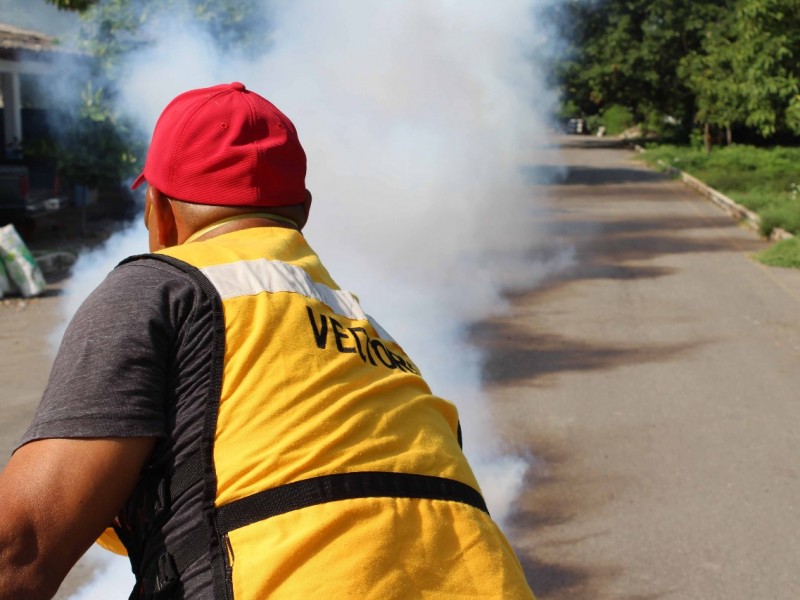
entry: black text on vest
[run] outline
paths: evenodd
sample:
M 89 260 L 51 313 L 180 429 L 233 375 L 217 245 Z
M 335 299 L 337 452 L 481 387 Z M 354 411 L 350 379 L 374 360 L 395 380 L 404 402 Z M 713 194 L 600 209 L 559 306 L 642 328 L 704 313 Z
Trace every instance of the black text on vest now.
M 383 340 L 371 336 L 365 327 L 347 327 L 334 318 L 321 314 L 315 314 L 312 308 L 307 306 L 307 310 L 312 332 L 316 345 L 320 349 L 326 349 L 330 341 L 339 353 L 356 354 L 363 362 L 376 366 L 381 365 L 390 369 L 398 369 L 404 372 L 420 374 L 419 370 L 409 358 L 391 351 Z

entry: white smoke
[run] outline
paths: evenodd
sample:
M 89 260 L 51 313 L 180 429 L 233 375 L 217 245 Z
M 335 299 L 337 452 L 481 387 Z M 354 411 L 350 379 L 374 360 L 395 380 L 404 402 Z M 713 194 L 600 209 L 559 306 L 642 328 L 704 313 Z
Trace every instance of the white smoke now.
M 546 118 L 553 100 L 532 57 L 545 39 L 537 28 L 535 12 L 546 0 L 507 0 L 490 8 L 482 0 L 326 1 L 297 0 L 269 6 L 275 26 L 269 53 L 246 61 L 223 55 L 200 29 L 149 29 L 150 43 L 128 63 L 121 94 L 127 111 L 149 132 L 166 103 L 183 90 L 238 80 L 271 100 L 295 122 L 309 159 L 308 186 L 315 198 L 306 236 L 340 284 L 358 294 L 364 306 L 399 341 L 421 368 L 435 393 L 453 400 L 459 406 L 467 451 L 495 520 L 506 519 L 522 486 L 527 462 L 509 452 L 492 427 L 493 410 L 481 388 L 481 353 L 466 341 L 468 325 L 506 311 L 505 287 L 530 287 L 559 262 L 530 264 L 524 255 L 539 235 L 534 218 L 544 199 L 534 197 L 522 169 L 546 140 Z M 67 298 L 80 299 L 115 263 L 129 254 L 146 251 L 146 235 L 138 227 L 79 263 Z M 110 596 L 91 594 L 91 585 L 80 600 Z
M 133 586 L 134 582 L 129 561 L 125 558 L 114 555 L 94 544 L 87 552 L 81 560 L 92 570 L 93 574 L 92 580 L 70 596 L 68 600 L 112 600 L 117 599 L 122 600 L 128 597 Z
M 147 231 L 142 220 L 138 219 L 126 228 L 116 233 L 100 246 L 80 255 L 72 269 L 72 274 L 64 289 L 64 294 L 59 307 L 63 316 L 62 325 L 51 333 L 49 342 L 54 350 L 58 348 L 69 320 L 89 294 L 123 258 L 147 252 Z

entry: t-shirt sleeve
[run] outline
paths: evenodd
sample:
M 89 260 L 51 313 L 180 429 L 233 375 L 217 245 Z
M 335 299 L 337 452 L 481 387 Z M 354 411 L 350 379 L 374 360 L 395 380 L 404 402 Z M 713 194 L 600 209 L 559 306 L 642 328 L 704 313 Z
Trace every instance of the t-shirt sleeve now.
M 193 286 L 179 270 L 154 260 L 142 260 L 116 268 L 82 305 L 67 328 L 52 369 L 48 384 L 31 425 L 23 437 L 20 446 L 36 439 L 66 438 L 165 436 L 166 429 L 169 371 L 175 359 L 171 355 L 182 321 L 191 310 Z

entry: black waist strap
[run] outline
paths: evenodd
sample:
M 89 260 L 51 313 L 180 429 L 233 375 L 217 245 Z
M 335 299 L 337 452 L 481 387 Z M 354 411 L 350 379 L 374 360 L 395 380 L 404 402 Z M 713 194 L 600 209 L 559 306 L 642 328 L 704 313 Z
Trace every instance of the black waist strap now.
M 291 511 L 319 504 L 348 499 L 375 497 L 414 498 L 461 502 L 489 513 L 481 494 L 468 485 L 449 479 L 424 475 L 384 472 L 354 472 L 322 476 L 282 485 L 227 504 L 217 509 L 217 521 L 220 531 L 226 532 Z
M 217 530 L 221 534 L 292 511 L 324 503 L 349 499 L 379 497 L 426 499 L 459 502 L 476 508 L 488 514 L 488 509 L 480 493 L 466 484 L 445 478 L 414 474 L 383 472 L 354 472 L 321 476 L 287 484 L 266 490 L 219 507 L 216 512 Z M 161 556 L 147 569 L 145 589 L 151 590 L 150 598 L 168 598 L 174 585 L 187 568 L 207 552 L 209 546 L 208 529 L 203 525 L 192 530 L 172 552 Z

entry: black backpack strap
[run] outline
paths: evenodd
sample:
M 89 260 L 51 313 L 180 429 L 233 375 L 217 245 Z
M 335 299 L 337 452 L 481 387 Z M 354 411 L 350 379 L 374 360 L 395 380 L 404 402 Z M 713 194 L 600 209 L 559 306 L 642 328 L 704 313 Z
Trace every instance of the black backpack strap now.
M 122 261 L 120 265 L 139 260 L 153 260 L 166 263 L 185 273 L 194 281 L 203 297 L 208 301 L 211 314 L 212 353 L 208 366 L 212 376 L 206 390 L 206 405 L 203 420 L 203 431 L 198 441 L 199 451 L 198 462 L 192 466 L 200 468 L 199 478 L 203 481 L 202 502 L 202 524 L 175 547 L 172 543 L 166 552 L 147 554 L 144 563 L 134 570 L 138 575 L 137 587 L 141 590 L 140 598 L 166 598 L 183 597 L 179 578 L 191 564 L 206 553 L 210 556 L 214 597 L 223 600 L 230 600 L 227 585 L 226 549 L 222 538 L 217 532 L 214 520 L 217 485 L 213 456 L 215 431 L 221 394 L 225 349 L 225 322 L 222 301 L 216 288 L 198 268 L 186 262 L 168 255 L 155 253 L 134 256 Z M 169 476 L 168 484 L 169 494 L 161 494 L 173 500 L 182 486 L 190 486 L 193 482 L 191 477 L 184 478 L 178 470 Z
M 150 600 L 164 600 L 173 598 L 178 587 L 183 573 L 196 561 L 209 551 L 210 532 L 206 526 L 198 526 L 191 531 L 172 552 L 166 552 L 158 556 L 145 571 L 142 577 L 143 598 Z
M 174 597 L 174 593 L 180 581 L 180 575 L 192 564 L 204 554 L 208 552 L 210 536 L 206 527 L 196 527 L 173 553 L 164 552 L 154 555 L 141 548 L 145 561 L 139 569 L 141 575 L 136 587 L 139 591 L 136 597 L 157 600 Z M 193 485 L 203 480 L 203 463 L 201 451 L 195 451 L 170 473 L 156 479 L 152 495 L 147 501 L 150 505 L 142 507 L 140 518 L 147 524 L 150 530 L 161 526 L 171 513 L 173 501 L 184 493 Z

